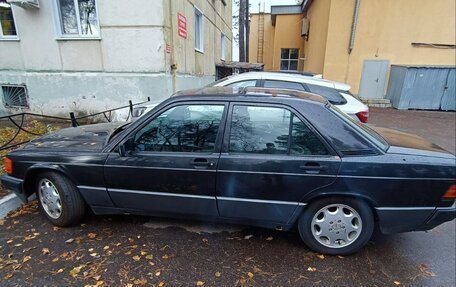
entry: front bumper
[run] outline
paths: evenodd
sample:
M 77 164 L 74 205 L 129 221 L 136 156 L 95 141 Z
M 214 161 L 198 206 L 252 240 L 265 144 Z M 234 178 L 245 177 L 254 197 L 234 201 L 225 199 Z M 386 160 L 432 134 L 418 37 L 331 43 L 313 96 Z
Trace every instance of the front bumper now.
M 0 181 L 6 189 L 13 191 L 25 204 L 28 201 L 27 196 L 24 194 L 23 189 L 23 180 L 5 174 L 5 175 L 0 176 Z

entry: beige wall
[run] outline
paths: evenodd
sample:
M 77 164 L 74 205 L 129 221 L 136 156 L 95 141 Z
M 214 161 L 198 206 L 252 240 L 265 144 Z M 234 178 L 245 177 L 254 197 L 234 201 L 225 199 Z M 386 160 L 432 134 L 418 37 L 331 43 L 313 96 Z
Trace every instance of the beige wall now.
M 177 73 L 187 74 L 208 75 L 215 75 L 215 63 L 221 62 L 221 33 L 225 34 L 225 61 L 231 61 L 232 57 L 231 49 L 232 43 L 232 22 L 231 1 L 227 1 L 225 6 L 222 1 L 204 0 L 188 0 L 172 1 L 164 0 L 164 4 L 169 15 L 166 24 L 166 42 L 172 45 L 172 53 L 167 56 L 168 69 L 171 64 L 177 64 Z M 194 28 L 195 19 L 194 8 L 195 6 L 203 12 L 203 35 L 204 43 L 203 52 L 195 51 L 195 33 Z M 178 35 L 177 26 L 178 28 L 177 13 L 181 13 L 186 17 L 187 27 L 187 39 L 183 38 Z
M 331 0 L 321 0 L 312 2 L 312 5 L 307 12 L 307 16 L 310 24 L 309 35 L 305 43 L 304 50 L 305 53 L 304 70 L 320 74 L 323 73 L 327 40 L 328 28 L 330 13 Z
M 304 58 L 304 39 L 300 36 L 301 34 L 302 20 L 303 16 L 299 14 L 297 15 L 277 15 L 276 20 L 276 25 L 272 26 L 271 14 L 264 14 L 264 33 L 263 56 L 264 69 L 269 71 L 280 70 L 280 54 L 282 48 L 298 48 L 300 52 L 300 58 Z M 254 63 L 258 62 L 257 54 L 258 42 L 258 30 L 259 14 L 253 14 L 251 18 L 250 35 L 249 60 L 250 62 Z M 303 70 L 303 61 L 299 60 L 298 70 Z
M 264 17 L 263 56 L 264 70 L 271 70 L 273 62 L 272 52 L 274 47 L 274 34 L 275 30 L 272 24 L 271 14 L 263 13 Z M 260 15 L 258 14 L 251 14 L 250 30 L 249 61 L 249 62 L 254 63 L 261 63 L 258 59 L 258 39 L 259 31 L 258 26 Z
M 348 49 L 351 27 L 354 5 L 354 0 L 331 1 L 331 7 L 326 49 L 324 71 L 325 78 L 349 83 L 354 93 L 358 93 L 364 59 L 382 59 L 389 60 L 391 64 L 440 65 L 455 65 L 455 49 L 445 49 L 413 47 L 411 42 L 424 42 L 446 44 L 455 44 L 455 13 L 456 9 L 454 0 L 429 1 L 425 0 L 377 0 L 361 1 L 358 23 L 354 48 L 349 56 Z
M 363 62 L 368 59 L 389 60 L 390 64 L 427 65 L 456 65 L 456 54 L 455 49 L 444 49 L 420 47 L 412 47 L 411 42 L 421 42 L 445 44 L 455 44 L 455 35 L 456 9 L 455 0 L 440 0 L 436 1 L 422 0 L 361 0 L 354 47 L 350 55 L 348 49 L 355 4 L 355 0 L 319 0 L 313 1 L 307 12 L 307 16 L 310 21 L 310 31 L 308 41 L 304 41 L 300 33 L 302 15 L 278 15 L 275 27 L 271 23 L 269 14 L 265 14 L 265 37 L 264 60 L 266 70 L 275 70 L 279 69 L 280 48 L 301 48 L 300 57 L 305 57 L 304 67 L 301 60 L 299 68 L 304 70 L 323 74 L 325 78 L 337 81 L 346 82 L 352 86 L 352 92 L 358 94 L 362 72 Z M 250 60 L 255 63 L 256 58 L 258 14 L 253 14 L 251 23 Z

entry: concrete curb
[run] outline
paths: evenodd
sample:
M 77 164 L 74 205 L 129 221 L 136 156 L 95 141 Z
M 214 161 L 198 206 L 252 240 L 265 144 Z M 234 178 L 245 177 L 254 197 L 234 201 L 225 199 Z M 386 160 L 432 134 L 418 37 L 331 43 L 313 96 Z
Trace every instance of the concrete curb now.
M 14 193 L 12 193 L 0 199 L 0 219 L 1 219 L 5 218 L 7 214 L 11 211 L 16 209 L 20 207 L 23 203 Z M 36 195 L 34 194 L 28 198 L 29 202 L 36 199 Z
M 0 200 L 0 219 L 5 218 L 8 213 L 13 210 L 21 206 L 22 202 L 14 193 L 6 196 L 1 199 Z

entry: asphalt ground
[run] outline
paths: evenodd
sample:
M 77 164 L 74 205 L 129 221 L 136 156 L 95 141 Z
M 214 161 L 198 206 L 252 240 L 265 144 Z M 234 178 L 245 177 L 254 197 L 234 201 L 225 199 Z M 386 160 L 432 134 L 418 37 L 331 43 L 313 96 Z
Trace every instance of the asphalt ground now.
M 363 250 L 352 256 L 325 256 L 310 251 L 301 241 L 297 232 L 282 232 L 257 228 L 186 221 L 134 216 L 89 216 L 79 225 L 68 228 L 55 228 L 38 212 L 36 201 L 10 214 L 5 220 L 0 220 L 0 286 L 179 286 L 455 286 L 455 221 L 444 224 L 428 232 L 416 232 L 385 236 L 377 233 Z M 454 152 L 455 148 L 455 113 L 435 112 L 401 111 L 390 109 L 372 109 L 370 122 L 379 126 L 390 127 L 419 134 Z

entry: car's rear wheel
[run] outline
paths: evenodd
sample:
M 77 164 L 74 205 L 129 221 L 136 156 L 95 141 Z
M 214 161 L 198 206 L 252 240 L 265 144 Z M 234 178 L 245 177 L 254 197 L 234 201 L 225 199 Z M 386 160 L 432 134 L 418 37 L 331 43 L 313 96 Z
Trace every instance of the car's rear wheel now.
M 369 241 L 372 235 L 374 228 L 374 217 L 371 209 L 367 204 L 362 201 L 351 198 L 344 198 L 334 197 L 321 199 L 314 202 L 309 205 L 301 216 L 298 223 L 298 227 L 301 237 L 308 247 L 317 252 L 332 255 L 345 255 L 355 253 Z
M 44 172 L 37 177 L 36 183 L 37 193 L 40 207 L 45 216 L 55 225 L 62 227 L 72 225 L 79 222 L 81 220 L 85 213 L 86 208 L 85 203 L 75 185 L 65 177 L 55 172 Z

